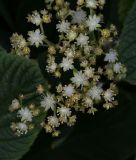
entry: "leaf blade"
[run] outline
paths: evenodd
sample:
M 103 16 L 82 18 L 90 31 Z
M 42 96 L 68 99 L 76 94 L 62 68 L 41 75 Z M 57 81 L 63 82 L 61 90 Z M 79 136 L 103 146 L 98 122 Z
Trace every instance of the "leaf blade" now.
M 14 114 L 12 114 L 8 112 L 8 108 L 11 103 L 13 99 L 19 96 L 19 94 L 25 94 L 30 93 L 35 91 L 37 85 L 40 84 L 44 84 L 44 80 L 38 65 L 36 62 L 15 56 L 6 54 L 1 48 L 0 53 L 0 75 L 1 73 L 0 80 L 0 159 L 3 160 L 17 160 L 21 158 L 29 149 L 32 144 L 40 131 L 40 127 L 38 125 L 44 119 L 45 115 L 46 114 L 41 114 L 40 117 L 36 118 L 34 121 L 36 127 L 35 128 L 32 132 L 27 134 L 27 135 L 19 137 L 16 137 L 13 132 L 10 128 L 10 123 L 15 120 Z M 39 97 L 32 97 L 29 101 L 29 103 L 33 102 L 33 100 L 37 99 L 38 101 Z
M 135 1 L 131 11 L 130 12 L 127 19 L 126 20 L 123 31 L 122 32 L 120 39 L 119 49 L 120 57 L 121 61 L 126 65 L 128 72 L 127 70 L 127 74 L 126 81 L 132 84 L 136 85 L 136 34 L 135 33 L 136 29 L 136 1 Z

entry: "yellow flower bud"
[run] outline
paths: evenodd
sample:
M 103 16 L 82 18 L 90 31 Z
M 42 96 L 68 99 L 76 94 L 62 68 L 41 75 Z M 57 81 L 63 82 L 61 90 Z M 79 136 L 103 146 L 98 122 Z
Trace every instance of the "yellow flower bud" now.
M 78 0 L 77 2 L 77 6 L 78 5 L 80 6 L 84 4 L 84 0 Z
M 42 94 L 44 92 L 44 88 L 41 84 L 37 86 L 37 93 Z
M 30 53 L 30 48 L 28 47 L 24 47 L 22 50 L 23 54 L 25 55 L 29 55 Z
M 62 6 L 64 4 L 64 0 L 55 0 L 56 2 L 57 7 L 58 6 Z
M 54 46 L 49 46 L 48 51 L 51 55 L 56 54 L 56 50 Z
M 53 16 L 49 15 L 43 15 L 43 17 L 42 18 L 44 23 L 50 23 L 51 21 L 51 17 Z
M 110 37 L 110 33 L 111 34 L 109 29 L 103 29 L 102 31 L 101 29 L 101 34 L 103 38 L 106 38 Z

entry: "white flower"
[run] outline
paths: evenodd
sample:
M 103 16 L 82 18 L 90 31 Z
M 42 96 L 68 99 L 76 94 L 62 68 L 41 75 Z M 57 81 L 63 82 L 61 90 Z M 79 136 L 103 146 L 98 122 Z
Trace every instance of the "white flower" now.
M 120 73 L 122 68 L 122 64 L 120 63 L 115 63 L 113 66 L 113 71 L 116 73 Z
M 51 73 L 55 72 L 57 68 L 57 64 L 55 62 L 51 64 L 50 64 L 46 67 L 47 71 Z
M 70 108 L 65 107 L 61 107 L 57 109 L 58 115 L 60 115 L 60 118 L 61 122 L 67 122 L 67 118 L 71 116 L 71 112 Z
M 45 9 L 44 9 L 39 12 L 43 15 L 47 15 L 48 13 L 49 12 Z
M 64 54 L 66 55 L 64 56 L 67 56 L 69 58 L 74 58 L 75 52 L 76 54 L 75 50 L 75 46 L 71 46 L 71 48 L 67 48 Z
M 114 50 L 112 49 L 108 52 L 110 53 L 107 53 L 104 59 L 104 61 L 110 62 L 114 63 L 118 58 L 117 57 L 117 52 Z
M 32 114 L 30 110 L 26 107 L 25 108 L 21 108 L 18 112 L 17 115 L 18 113 L 18 117 L 20 117 L 22 122 L 31 122 L 32 120 Z
M 98 2 L 95 0 L 86 0 L 86 7 L 96 9 L 97 8 Z
M 71 41 L 75 40 L 75 39 L 77 36 L 77 32 L 76 32 L 72 30 L 70 30 L 67 34 L 67 38 Z
M 90 108 L 89 109 L 87 113 L 92 114 L 94 115 L 96 111 L 97 113 L 98 109 L 93 107 L 92 107 Z
M 55 116 L 50 116 L 46 119 L 48 119 L 48 124 L 52 126 L 53 127 L 58 127 L 59 125 L 59 121 L 57 117 Z
M 73 95 L 74 91 L 74 87 L 70 84 L 69 85 L 64 87 L 63 90 L 64 90 L 63 95 L 67 97 L 69 97 Z
M 65 58 L 64 57 L 61 63 L 60 62 L 60 67 L 63 68 L 64 71 L 67 71 L 74 68 L 73 63 L 73 59 Z
M 87 67 L 84 72 L 84 73 L 88 78 L 92 78 L 94 74 L 94 68 L 90 67 L 91 68 Z
M 41 107 L 45 108 L 45 111 L 47 111 L 51 108 L 53 110 L 54 110 L 56 103 L 55 98 L 54 100 L 54 95 L 47 93 L 47 94 L 41 102 Z
M 86 85 L 88 83 L 87 79 L 88 80 L 84 73 L 81 72 L 83 71 L 79 71 L 75 73 L 74 72 L 74 77 L 71 78 L 71 81 L 78 87 L 81 85 L 82 86 Z
M 26 42 L 26 41 L 22 35 L 18 35 L 17 33 L 13 33 L 13 34 L 10 39 L 12 47 L 15 49 L 19 49 L 17 48 L 21 49 L 25 47 L 27 43 Z
M 77 39 L 77 44 L 76 42 L 77 45 L 82 47 L 88 44 L 89 37 L 81 33 L 80 34 Z
M 80 10 L 75 11 L 72 17 L 72 23 L 75 24 L 75 23 L 79 24 L 85 21 L 86 19 L 86 12 L 80 9 Z
M 64 33 L 62 32 L 67 33 L 70 27 L 70 23 L 68 21 L 64 21 L 63 19 L 63 21 L 56 25 L 56 30 L 57 28 L 58 32 Z
M 93 100 L 89 97 L 88 96 L 84 98 L 84 102 L 87 107 L 92 107 L 93 105 Z
M 23 134 L 27 134 L 28 130 L 28 128 L 26 124 L 24 123 L 20 123 L 22 122 L 16 124 L 17 135 L 18 134 L 19 135 Z
M 96 29 L 102 26 L 99 24 L 101 20 L 99 16 L 94 15 L 92 16 L 91 14 L 86 22 L 87 26 L 88 26 L 90 31 L 98 30 Z
M 40 44 L 44 44 L 43 43 L 45 36 L 42 34 L 41 34 L 39 29 L 38 29 L 34 31 L 29 31 L 28 33 L 29 37 L 28 40 L 31 44 L 32 45 L 36 45 L 34 46 L 39 47 Z
M 112 90 L 108 89 L 103 93 L 105 101 L 109 101 L 110 102 L 114 100 L 114 95 Z
M 36 25 L 37 26 L 39 26 L 42 21 L 42 20 L 39 13 L 37 11 L 33 11 L 32 15 L 28 15 L 27 20 L 28 18 L 28 22 L 30 22 Z
M 91 96 L 92 99 L 96 100 L 100 100 L 101 99 L 101 95 L 103 91 L 103 89 L 99 86 L 94 86 L 88 91 L 88 95 Z

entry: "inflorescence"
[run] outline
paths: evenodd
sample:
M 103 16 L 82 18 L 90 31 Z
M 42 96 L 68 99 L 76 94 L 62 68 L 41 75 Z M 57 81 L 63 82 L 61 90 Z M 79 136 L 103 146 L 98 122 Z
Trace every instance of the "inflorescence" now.
M 98 14 L 103 8 L 106 0 L 76 0 L 76 6 L 72 7 L 70 2 L 62 0 L 46 0 L 46 6 L 44 10 L 38 11 L 34 11 L 30 14 L 27 17 L 28 22 L 33 24 L 37 27 L 36 30 L 30 31 L 28 33 L 28 38 L 26 39 L 21 35 L 14 33 L 11 39 L 12 48 L 18 56 L 22 56 L 29 57 L 31 50 L 31 46 L 47 48 L 48 55 L 47 58 L 47 65 L 45 69 L 49 75 L 57 79 L 57 83 L 55 87 L 49 81 L 50 89 L 48 92 L 44 92 L 44 88 L 40 85 L 38 86 L 37 91 L 41 96 L 40 108 L 34 105 L 26 106 L 21 105 L 20 100 L 14 99 L 10 107 L 10 112 L 17 112 L 17 117 L 21 120 L 12 123 L 11 127 L 18 135 L 25 134 L 30 130 L 34 128 L 33 118 L 42 112 L 46 112 L 47 116 L 45 121 L 40 124 L 48 133 L 52 133 L 53 136 L 58 136 L 60 132 L 58 128 L 62 124 L 66 124 L 70 126 L 74 125 L 76 121 L 76 112 L 80 111 L 84 113 L 95 114 L 98 110 L 98 106 L 102 106 L 106 110 L 113 108 L 118 104 L 116 97 L 118 93 L 117 83 L 126 76 L 126 68 L 119 60 L 117 48 L 118 40 L 118 33 L 115 26 L 111 25 L 107 28 L 103 27 L 103 15 Z M 52 23 L 51 22 L 57 19 L 56 29 L 58 34 L 58 42 L 56 43 L 50 42 L 45 34 L 44 24 Z M 57 14 L 52 14 L 52 11 Z

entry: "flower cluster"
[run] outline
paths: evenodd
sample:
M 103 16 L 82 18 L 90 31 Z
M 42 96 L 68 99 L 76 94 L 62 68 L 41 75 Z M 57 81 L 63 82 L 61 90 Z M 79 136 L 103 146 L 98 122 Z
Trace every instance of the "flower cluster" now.
M 15 130 L 16 135 L 19 136 L 23 134 L 27 134 L 28 132 L 29 131 L 30 131 L 35 127 L 32 121 L 34 117 L 37 117 L 40 113 L 40 109 L 39 109 L 33 104 L 28 105 L 30 106 L 24 106 L 22 105 L 22 101 L 21 96 L 18 101 L 18 99 L 14 99 L 12 102 L 12 103 L 9 108 L 10 112 L 16 112 L 17 114 L 18 122 L 12 122 L 11 124 L 11 128 L 14 132 Z
M 74 125 L 76 121 L 76 111 L 80 111 L 84 113 L 95 114 L 98 110 L 98 105 L 102 106 L 103 108 L 107 110 L 114 107 L 118 104 L 116 97 L 118 93 L 117 82 L 126 76 L 126 68 L 119 60 L 117 45 L 118 34 L 115 26 L 111 25 L 107 28 L 102 28 L 103 16 L 95 11 L 101 10 L 105 4 L 105 0 L 76 0 L 77 4 L 72 8 L 68 1 L 60 0 L 46 0 L 46 9 L 39 11 L 35 11 L 27 17 L 28 22 L 32 23 L 38 27 L 35 31 L 29 31 L 27 40 L 24 39 L 22 35 L 15 34 L 11 37 L 11 41 L 13 48 L 18 55 L 26 55 L 26 50 L 30 52 L 31 45 L 37 47 L 46 46 L 48 54 L 47 61 L 47 65 L 45 68 L 49 75 L 55 77 L 58 83 L 55 87 L 51 83 L 51 92 L 42 94 L 42 99 L 40 103 L 41 106 L 47 114 L 47 118 L 41 125 L 48 133 L 52 133 L 53 136 L 57 136 L 60 132 L 57 129 L 60 125 L 65 123 L 70 126 Z M 17 133 L 25 133 L 28 129 L 26 123 L 32 121 L 32 110 L 25 108 L 18 111 L 18 116 L 22 121 L 15 126 L 17 127 L 11 126 L 17 130 Z M 55 44 L 49 41 L 44 32 L 43 23 L 50 23 L 54 18 L 57 19 L 56 29 L 58 33 L 58 42 Z M 18 108 L 20 104 L 13 101 L 14 107 L 11 108 Z M 53 10 L 56 14 L 56 18 L 49 12 Z
M 30 93 L 26 95 L 21 94 L 18 99 L 14 99 L 9 107 L 9 111 L 12 113 L 16 113 L 17 117 L 17 122 L 12 122 L 11 124 L 11 128 L 16 134 L 18 136 L 25 134 L 26 134 L 33 129 L 34 129 L 35 125 L 33 122 L 33 119 L 43 113 L 43 111 L 42 107 L 36 107 L 39 106 L 39 101 L 38 104 L 31 103 L 26 105 L 26 102 L 24 102 L 30 98 L 30 97 L 36 95 L 34 96 L 39 96 L 43 95 L 44 91 L 44 87 L 40 84 L 41 85 L 36 86 L 36 88 L 35 92 L 31 93 Z

